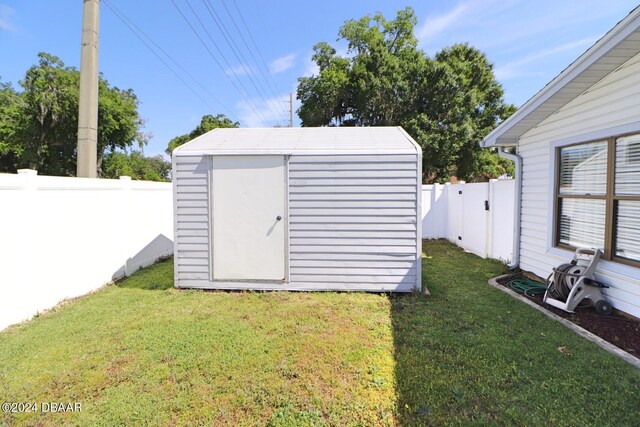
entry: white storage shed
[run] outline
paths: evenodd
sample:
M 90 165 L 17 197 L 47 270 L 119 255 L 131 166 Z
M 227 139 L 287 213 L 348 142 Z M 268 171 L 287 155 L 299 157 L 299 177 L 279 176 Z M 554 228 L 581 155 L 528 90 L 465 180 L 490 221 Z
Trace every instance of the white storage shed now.
M 393 291 L 404 292 L 421 289 L 421 149 L 401 127 L 336 127 L 318 128 L 215 129 L 174 150 L 173 159 L 175 247 L 175 286 L 181 288 L 287 290 Z

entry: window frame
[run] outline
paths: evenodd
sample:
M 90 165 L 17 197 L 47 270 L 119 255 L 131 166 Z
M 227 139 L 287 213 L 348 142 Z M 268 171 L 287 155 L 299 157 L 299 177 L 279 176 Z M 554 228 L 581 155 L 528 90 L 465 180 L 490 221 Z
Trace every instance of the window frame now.
M 637 130 L 606 137 L 587 139 L 563 145 L 554 146 L 555 160 L 555 178 L 553 200 L 553 247 L 574 251 L 576 247 L 560 242 L 560 215 L 562 198 L 605 200 L 604 248 L 604 253 L 602 259 L 634 267 L 640 269 L 640 260 L 633 260 L 615 255 L 616 215 L 616 209 L 618 201 L 635 201 L 640 202 L 640 195 L 615 195 L 616 139 L 640 134 Z M 560 194 L 561 168 L 561 150 L 568 147 L 607 141 L 607 164 L 605 190 L 605 195 L 575 194 Z

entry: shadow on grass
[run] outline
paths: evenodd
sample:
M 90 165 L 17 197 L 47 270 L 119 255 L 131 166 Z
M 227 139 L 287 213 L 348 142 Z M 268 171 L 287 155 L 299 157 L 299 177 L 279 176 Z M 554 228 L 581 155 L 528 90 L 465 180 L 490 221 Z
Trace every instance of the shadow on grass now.
M 423 243 L 431 259 L 423 259 L 423 281 L 432 293 L 430 297 L 419 294 L 389 295 L 394 351 L 398 424 L 407 426 L 474 425 L 636 425 L 640 415 L 640 374 L 637 370 L 527 306 L 490 287 L 487 280 L 505 272 L 505 266 L 496 261 L 486 260 L 464 252 L 451 243 L 440 241 L 428 241 Z
M 173 257 L 166 259 L 158 262 L 150 266 L 146 267 L 140 269 L 130 276 L 116 282 L 116 285 L 121 288 L 128 288 L 148 290 L 166 290 L 174 287 L 174 270 Z

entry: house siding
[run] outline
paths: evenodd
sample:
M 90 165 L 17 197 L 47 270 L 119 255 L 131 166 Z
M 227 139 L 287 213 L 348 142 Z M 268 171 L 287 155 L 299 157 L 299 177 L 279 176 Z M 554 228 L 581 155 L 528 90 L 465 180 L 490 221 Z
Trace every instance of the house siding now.
M 525 134 L 519 139 L 518 152 L 523 159 L 522 184 L 520 267 L 545 278 L 554 267 L 570 258 L 572 253 L 552 248 L 550 229 L 553 225 L 551 212 L 554 206 L 548 201 L 554 199 L 552 182 L 556 178 L 553 166 L 552 144 L 571 139 L 578 143 L 582 134 L 585 141 L 594 135 L 605 135 L 608 129 L 625 127 L 640 131 L 640 114 L 640 54 L 638 54 Z M 605 291 L 613 306 L 640 318 L 640 269 L 624 266 L 610 262 L 602 262 L 597 277 L 611 287 Z

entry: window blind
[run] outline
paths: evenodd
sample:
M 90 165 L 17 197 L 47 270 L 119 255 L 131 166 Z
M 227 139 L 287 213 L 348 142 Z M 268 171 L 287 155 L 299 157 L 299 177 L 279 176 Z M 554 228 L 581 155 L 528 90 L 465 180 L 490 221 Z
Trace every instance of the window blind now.
M 607 141 L 596 142 L 566 147 L 560 150 L 560 183 L 559 190 L 560 194 L 604 195 L 606 191 L 607 165 Z
M 635 135 L 627 137 L 619 138 L 616 141 L 615 181 L 615 191 L 616 195 L 640 195 L 640 135 Z
M 616 231 L 615 254 L 620 257 L 633 260 L 640 261 L 640 201 L 628 201 L 622 200 L 617 202 Z
M 560 200 L 559 233 L 559 239 L 560 243 L 576 247 L 587 247 L 603 249 L 604 245 L 605 211 L 605 200 L 591 199 L 564 198 Z

